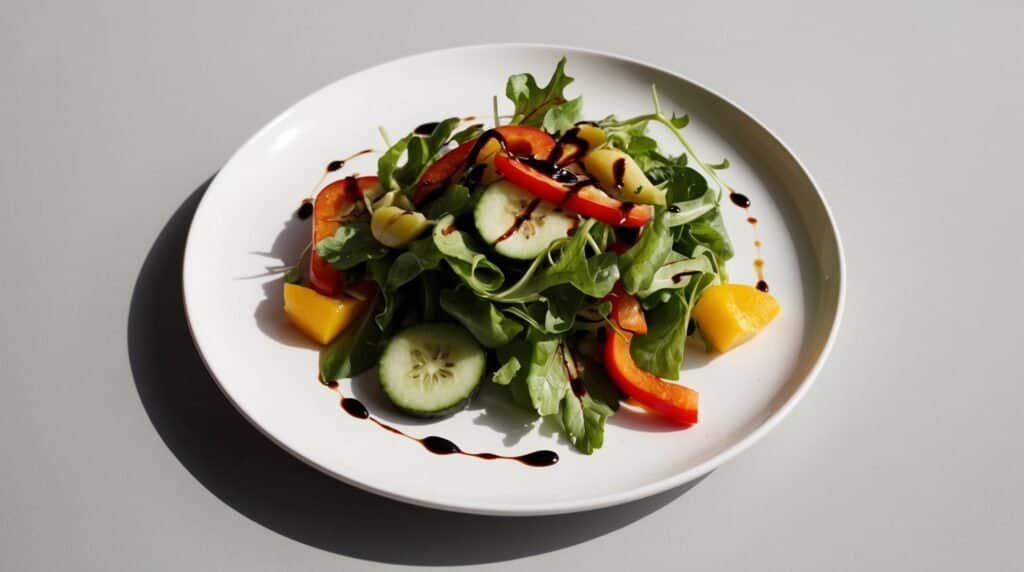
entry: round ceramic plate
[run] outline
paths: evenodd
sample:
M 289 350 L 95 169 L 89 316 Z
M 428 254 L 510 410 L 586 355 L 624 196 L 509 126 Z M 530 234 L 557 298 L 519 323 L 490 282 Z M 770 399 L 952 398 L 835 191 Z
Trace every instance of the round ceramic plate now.
M 184 293 L 190 327 L 204 360 L 226 395 L 254 425 L 295 456 L 347 483 L 403 501 L 449 510 L 502 515 L 549 514 L 593 509 L 646 497 L 704 475 L 760 438 L 787 413 L 807 390 L 827 353 L 839 322 L 843 300 L 843 260 L 838 236 L 826 204 L 806 169 L 768 129 L 728 100 L 681 76 L 626 58 L 567 47 L 520 45 L 494 45 L 440 50 L 393 61 L 341 79 L 292 106 L 246 142 L 215 177 L 194 216 L 184 259 Z M 732 282 L 755 283 L 755 239 L 762 241 L 766 278 L 783 309 L 780 317 L 750 342 L 712 360 L 698 348 L 689 349 L 681 380 L 701 393 L 701 422 L 683 431 L 643 413 L 624 409 L 609 419 L 603 448 L 589 456 L 575 452 L 552 421 L 535 421 L 504 401 L 490 384 L 468 408 L 447 419 L 429 422 L 413 420 L 394 412 L 380 393 L 373 375 L 341 382 L 340 390 L 363 401 L 377 418 L 415 436 L 442 435 L 467 450 L 516 455 L 540 449 L 557 451 L 560 462 L 540 469 L 516 462 L 430 454 L 423 446 L 342 412 L 337 395 L 317 381 L 317 349 L 291 330 L 282 314 L 281 275 L 268 275 L 268 267 L 293 263 L 309 237 L 308 224 L 292 216 L 301 200 L 312 192 L 328 162 L 367 147 L 382 149 L 378 126 L 397 136 L 423 123 L 451 116 L 490 117 L 492 95 L 498 95 L 503 114 L 512 108 L 503 96 L 507 75 L 530 71 L 543 83 L 563 55 L 568 57 L 567 73 L 577 79 L 566 92 L 584 95 L 584 117 L 597 119 L 613 113 L 622 117 L 651 112 L 650 85 L 657 84 L 663 109 L 691 115 L 685 133 L 705 161 L 730 160 L 724 179 L 753 202 L 749 212 L 724 201 L 721 207 L 737 253 L 728 266 Z M 335 175 L 376 172 L 376 155 L 357 158 Z M 680 150 L 667 134 L 652 126 L 651 131 L 673 152 Z

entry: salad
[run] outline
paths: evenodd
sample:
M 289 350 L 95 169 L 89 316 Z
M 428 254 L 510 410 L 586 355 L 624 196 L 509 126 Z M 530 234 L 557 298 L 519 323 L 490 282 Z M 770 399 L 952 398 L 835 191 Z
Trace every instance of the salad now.
M 418 417 L 444 416 L 463 408 L 485 382 L 499 387 L 511 401 L 538 416 L 555 416 L 575 449 L 588 454 L 603 446 L 605 421 L 625 402 L 683 428 L 698 422 L 698 392 L 677 382 L 688 339 L 707 351 L 724 352 L 753 336 L 776 316 L 780 307 L 761 281 L 759 287 L 729 283 L 725 265 L 734 252 L 719 209 L 724 195 L 744 207 L 718 174 L 729 165 L 701 162 L 682 133 L 689 117 L 664 113 L 652 85 L 653 112 L 635 117 L 584 119 L 582 97 L 569 98 L 564 91 L 571 81 L 562 58 L 544 87 L 530 74 L 512 75 L 505 88 L 514 112 L 499 116 L 496 97 L 490 129 L 470 118 L 453 117 L 422 125 L 394 142 L 381 130 L 386 143 L 373 176 L 343 176 L 325 186 L 299 209 L 300 218 L 311 219 L 311 244 L 284 278 L 284 310 L 294 326 L 321 345 L 319 364 L 321 382 L 332 384 L 378 366 L 380 387 L 397 409 Z M 665 151 L 648 132 L 663 129 L 683 146 L 679 155 Z M 344 161 L 329 163 L 325 176 L 341 171 Z

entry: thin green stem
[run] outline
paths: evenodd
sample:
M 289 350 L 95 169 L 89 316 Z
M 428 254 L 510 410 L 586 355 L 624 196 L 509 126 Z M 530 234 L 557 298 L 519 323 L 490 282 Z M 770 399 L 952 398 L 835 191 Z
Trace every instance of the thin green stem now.
M 662 114 L 661 108 L 656 89 L 656 85 L 652 83 L 651 88 L 651 95 L 655 112 L 655 114 L 661 116 Z
M 498 111 L 498 100 L 495 94 L 492 98 L 492 108 L 494 123 L 495 128 L 500 125 L 500 117 Z
M 379 132 L 388 149 L 392 147 L 392 143 L 386 131 L 382 125 L 378 127 Z
M 611 127 L 622 127 L 646 121 L 653 121 L 665 126 L 683 146 L 689 156 L 698 164 L 708 177 L 712 179 L 719 187 L 719 194 L 718 198 L 720 202 L 722 193 L 732 189 L 720 179 L 716 171 L 706 164 L 697 154 L 678 128 L 672 124 L 671 119 L 663 114 L 655 86 L 652 84 L 651 93 L 652 101 L 655 111 L 654 113 L 640 115 L 620 121 L 606 123 Z

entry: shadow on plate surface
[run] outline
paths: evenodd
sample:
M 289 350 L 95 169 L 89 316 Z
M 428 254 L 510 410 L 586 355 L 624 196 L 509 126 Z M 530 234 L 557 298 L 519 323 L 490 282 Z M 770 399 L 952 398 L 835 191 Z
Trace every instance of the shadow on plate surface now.
M 147 414 L 169 449 L 200 483 L 228 505 L 254 521 L 285 536 L 314 547 L 357 558 L 398 564 L 449 565 L 504 561 L 563 548 L 612 532 L 662 508 L 697 484 L 698 480 L 659 495 L 624 505 L 584 513 L 539 517 L 491 517 L 447 512 L 408 505 L 359 490 L 323 474 L 273 444 L 243 418 L 225 398 L 203 364 L 187 328 L 182 295 L 182 259 L 190 221 L 212 177 L 192 193 L 170 218 L 148 253 L 133 290 L 128 323 L 127 342 L 135 385 Z

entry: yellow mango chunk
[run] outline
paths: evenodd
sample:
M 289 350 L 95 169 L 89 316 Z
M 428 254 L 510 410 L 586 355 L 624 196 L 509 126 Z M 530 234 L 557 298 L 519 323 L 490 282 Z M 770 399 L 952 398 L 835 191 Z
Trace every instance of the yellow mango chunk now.
M 295 284 L 285 283 L 283 292 L 285 312 L 293 326 L 311 339 L 321 344 L 327 344 L 343 331 L 361 311 L 366 302 L 348 297 L 334 298 L 325 296 L 309 288 Z
M 742 284 L 721 284 L 706 288 L 693 310 L 693 316 L 699 325 L 701 333 L 716 351 L 724 352 L 746 341 L 771 322 L 780 312 L 779 303 L 774 297 L 751 286 Z

